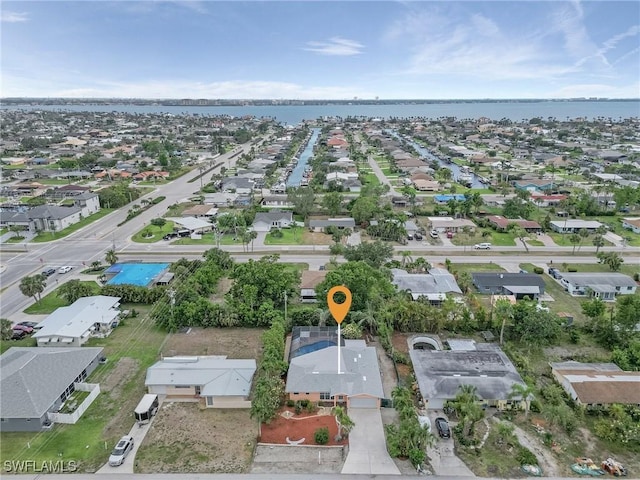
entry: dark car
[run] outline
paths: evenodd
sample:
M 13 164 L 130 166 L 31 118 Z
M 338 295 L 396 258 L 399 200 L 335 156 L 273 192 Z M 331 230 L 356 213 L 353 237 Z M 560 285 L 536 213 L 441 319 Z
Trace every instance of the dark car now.
M 423 238 L 422 234 L 421 234 L 418 232 L 417 231 L 414 235 L 415 240 L 422 240 Z
M 436 426 L 438 433 L 441 438 L 450 438 L 450 430 L 449 425 L 446 419 L 442 417 L 438 417 L 435 421 Z
M 15 330 L 14 328 L 11 338 L 11 340 L 20 340 L 27 336 L 27 333 L 21 330 Z
M 56 272 L 57 271 L 53 268 L 48 268 L 43 271 L 42 274 L 44 277 L 48 277 L 54 275 Z
M 169 240 L 173 239 L 178 238 L 178 234 L 176 233 L 169 233 L 165 235 L 164 235 L 163 239 L 165 240 Z

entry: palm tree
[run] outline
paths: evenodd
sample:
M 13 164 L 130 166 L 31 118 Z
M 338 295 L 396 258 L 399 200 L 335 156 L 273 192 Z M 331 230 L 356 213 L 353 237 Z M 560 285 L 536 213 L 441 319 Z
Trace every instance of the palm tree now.
M 411 256 L 411 251 L 402 251 L 401 253 L 402 259 L 401 264 L 403 268 L 407 267 L 409 264 L 413 263 L 413 260 Z
M 32 276 L 23 277 L 19 285 L 19 288 L 22 294 L 29 297 L 33 297 L 37 304 L 41 299 L 41 294 L 44 290 L 46 286 L 46 279 L 42 274 L 37 274 Z
M 111 249 L 106 252 L 105 256 L 105 260 L 108 264 L 113 265 L 118 262 L 118 257 L 115 251 L 116 250 Z
M 346 410 L 341 406 L 336 406 L 333 410 L 333 415 L 334 413 L 336 423 L 338 427 L 338 435 L 341 440 L 348 435 L 355 425 L 353 421 L 347 414 Z
M 514 383 L 511 388 L 511 391 L 508 396 L 509 399 L 516 398 L 521 400 L 521 402 L 524 402 L 525 417 L 528 416 L 528 413 L 530 405 L 530 401 L 535 389 L 527 384 Z M 522 408 L 522 403 L 520 405 Z

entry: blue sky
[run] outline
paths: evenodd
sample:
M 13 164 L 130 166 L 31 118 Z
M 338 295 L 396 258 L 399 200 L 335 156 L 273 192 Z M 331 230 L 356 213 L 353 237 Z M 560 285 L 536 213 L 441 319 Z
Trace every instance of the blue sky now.
M 407 1 L 254 1 L 88 1 L 1 1 L 1 31 L 0 96 L 187 98 L 350 99 L 387 99 L 640 97 L 640 1 L 542 1 L 455 2 Z

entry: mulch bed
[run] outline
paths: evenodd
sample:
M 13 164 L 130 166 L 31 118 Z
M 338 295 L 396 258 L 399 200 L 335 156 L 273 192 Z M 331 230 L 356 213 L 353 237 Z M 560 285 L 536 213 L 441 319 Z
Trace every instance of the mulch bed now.
M 287 419 L 280 415 L 283 411 L 292 411 L 289 409 L 284 409 L 268 424 L 263 424 L 261 428 L 261 436 L 259 441 L 263 443 L 282 444 L 287 444 L 287 437 L 292 441 L 296 441 L 304 438 L 305 440 L 299 445 L 316 445 L 314 437 L 315 431 L 320 428 L 325 427 L 329 428 L 329 440 L 327 446 L 347 445 L 349 440 L 345 439 L 339 442 L 335 442 L 334 439 L 338 432 L 337 426 L 333 415 L 310 415 L 306 413 L 298 415 L 293 414 L 292 418 Z

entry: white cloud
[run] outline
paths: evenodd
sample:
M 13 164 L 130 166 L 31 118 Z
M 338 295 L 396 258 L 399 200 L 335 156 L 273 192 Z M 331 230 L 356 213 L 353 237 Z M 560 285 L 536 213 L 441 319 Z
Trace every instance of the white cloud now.
M 307 42 L 307 47 L 303 50 L 314 52 L 322 55 L 337 56 L 351 56 L 361 54 L 364 46 L 358 42 L 340 37 L 333 37 L 326 42 L 311 41 Z
M 24 22 L 28 21 L 28 13 L 24 12 L 20 12 L 2 11 L 0 14 L 0 22 L 7 23 L 15 23 Z

